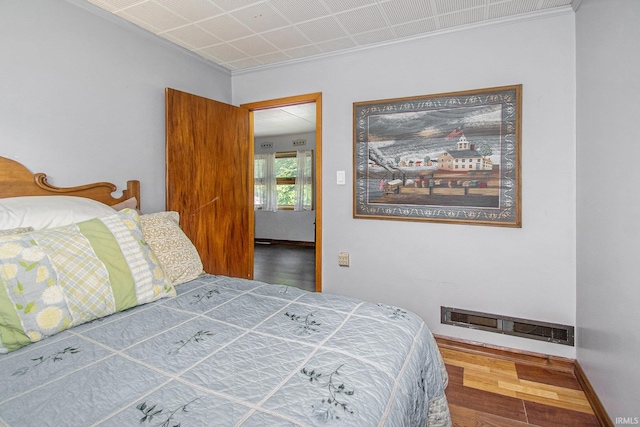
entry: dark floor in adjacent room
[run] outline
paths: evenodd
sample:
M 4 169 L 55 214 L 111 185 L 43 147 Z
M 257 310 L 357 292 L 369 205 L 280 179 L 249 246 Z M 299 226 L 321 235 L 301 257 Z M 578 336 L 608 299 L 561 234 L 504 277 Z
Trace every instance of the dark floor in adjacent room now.
M 254 246 L 254 280 L 275 284 L 282 284 L 296 287 L 310 291 L 315 291 L 315 247 L 296 244 L 274 243 L 270 244 L 256 243 Z

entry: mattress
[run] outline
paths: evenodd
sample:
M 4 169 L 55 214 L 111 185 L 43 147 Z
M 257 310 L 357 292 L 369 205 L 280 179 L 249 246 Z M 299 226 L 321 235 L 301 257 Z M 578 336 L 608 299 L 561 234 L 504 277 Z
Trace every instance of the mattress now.
M 329 294 L 305 292 L 296 288 L 227 277 L 207 275 L 176 287 L 177 296 L 146 304 L 80 325 L 0 357 L 0 425 L 11 426 L 278 426 L 451 426 L 445 394 L 446 372 L 433 336 L 420 317 L 403 309 Z

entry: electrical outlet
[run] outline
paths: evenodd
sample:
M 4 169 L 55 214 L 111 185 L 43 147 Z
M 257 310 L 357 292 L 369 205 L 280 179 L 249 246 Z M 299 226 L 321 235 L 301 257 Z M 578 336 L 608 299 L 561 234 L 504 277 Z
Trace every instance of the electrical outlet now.
M 343 266 L 348 267 L 349 265 L 349 253 L 347 252 L 339 252 L 338 257 L 338 262 L 339 266 Z

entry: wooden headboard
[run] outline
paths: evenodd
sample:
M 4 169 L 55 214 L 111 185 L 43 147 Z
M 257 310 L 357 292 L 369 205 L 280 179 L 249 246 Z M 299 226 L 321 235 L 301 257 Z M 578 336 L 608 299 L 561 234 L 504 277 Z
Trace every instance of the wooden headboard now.
M 24 196 L 38 196 L 57 195 L 78 196 L 93 199 L 111 206 L 133 197 L 137 199 L 138 204 L 137 208 L 140 209 L 140 181 L 132 180 L 127 182 L 127 187 L 120 198 L 114 198 L 111 194 L 117 190 L 116 185 L 106 182 L 102 182 L 73 187 L 62 188 L 54 186 L 48 183 L 46 174 L 42 173 L 33 174 L 19 162 L 0 156 L 0 198 Z

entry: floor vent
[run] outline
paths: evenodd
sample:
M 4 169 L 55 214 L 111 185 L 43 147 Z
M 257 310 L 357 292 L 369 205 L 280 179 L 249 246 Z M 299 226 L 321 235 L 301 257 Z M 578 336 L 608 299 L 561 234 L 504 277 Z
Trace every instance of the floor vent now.
M 485 313 L 447 307 L 441 307 L 441 323 L 446 324 L 469 328 L 546 341 L 565 345 L 574 346 L 574 327 L 565 325 L 544 322 Z

